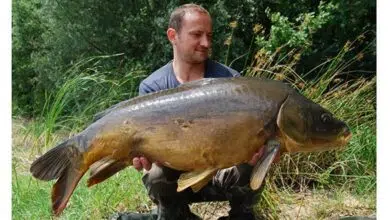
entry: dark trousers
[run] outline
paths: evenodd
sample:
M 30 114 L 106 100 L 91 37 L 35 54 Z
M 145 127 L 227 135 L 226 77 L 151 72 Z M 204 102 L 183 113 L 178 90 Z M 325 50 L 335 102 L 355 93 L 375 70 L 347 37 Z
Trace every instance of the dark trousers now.
M 251 190 L 249 186 L 249 181 L 253 167 L 247 164 L 244 164 L 220 170 L 217 173 L 209 183 L 203 188 L 199 192 L 195 193 L 189 188 L 181 192 L 177 192 L 177 180 L 182 172 L 165 167 L 160 167 L 153 164 L 152 169 L 146 172 L 142 179 L 145 186 L 152 201 L 158 205 L 158 212 L 162 212 L 169 216 L 176 216 L 185 215 L 185 212 L 189 212 L 188 204 L 197 202 L 212 201 L 229 201 L 231 208 L 229 215 L 248 213 L 252 213 L 253 204 L 255 203 L 256 197 L 262 191 L 263 187 L 256 191 Z

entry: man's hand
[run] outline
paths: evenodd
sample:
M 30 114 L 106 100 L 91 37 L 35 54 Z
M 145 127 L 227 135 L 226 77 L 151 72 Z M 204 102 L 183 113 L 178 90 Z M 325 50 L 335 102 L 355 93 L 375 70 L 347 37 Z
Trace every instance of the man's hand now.
M 253 166 L 257 163 L 257 161 L 261 158 L 264 153 L 264 150 L 265 146 L 264 146 L 260 148 L 259 149 L 255 154 L 254 154 L 252 158 L 248 163 L 249 164 Z M 280 152 L 278 152 L 273 162 L 278 162 L 280 159 Z
M 138 170 L 138 171 L 142 171 L 142 169 L 144 169 L 148 171 L 151 169 L 152 165 L 153 164 L 149 162 L 146 158 L 141 156 L 142 157 L 137 157 L 133 158 L 133 164 L 134 168 Z
M 147 172 L 148 171 L 152 168 L 152 162 L 151 162 L 146 158 L 142 156 L 138 157 L 133 158 L 133 167 L 139 171 L 142 171 L 144 168 Z M 162 166 L 160 162 L 155 161 L 154 163 L 158 166 Z

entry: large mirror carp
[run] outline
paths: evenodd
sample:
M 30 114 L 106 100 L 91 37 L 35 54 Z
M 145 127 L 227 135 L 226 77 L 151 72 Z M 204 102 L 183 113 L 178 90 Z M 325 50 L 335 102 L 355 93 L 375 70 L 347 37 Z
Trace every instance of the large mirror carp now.
M 79 181 L 86 171 L 90 169 L 89 186 L 99 183 L 128 166 L 132 165 L 132 158 L 143 155 L 151 161 L 157 161 L 165 166 L 186 172 L 181 175 L 178 181 L 178 192 L 190 187 L 195 191 L 200 190 L 213 176 L 217 170 L 248 162 L 259 148 L 266 145 L 266 152 L 253 169 L 250 185 L 254 190 L 259 187 L 271 163 L 277 152 L 308 152 L 329 150 L 345 146 L 351 137 L 351 133 L 345 123 L 333 117 L 332 113 L 306 98 L 289 86 L 279 81 L 256 78 L 237 77 L 239 78 L 208 78 L 183 84 L 179 87 L 137 97 L 120 103 L 99 114 L 96 120 L 83 131 L 53 148 L 33 162 L 30 171 L 35 178 L 46 181 L 58 179 L 52 188 L 52 209 L 57 216 L 62 212 Z

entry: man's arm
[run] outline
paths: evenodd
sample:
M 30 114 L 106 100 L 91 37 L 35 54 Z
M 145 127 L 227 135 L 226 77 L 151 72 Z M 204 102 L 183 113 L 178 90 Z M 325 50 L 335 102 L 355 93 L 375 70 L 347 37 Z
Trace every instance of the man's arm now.
M 153 88 L 147 84 L 143 81 L 142 81 L 139 86 L 139 95 L 144 95 L 148 93 L 151 93 L 156 91 L 157 90 Z

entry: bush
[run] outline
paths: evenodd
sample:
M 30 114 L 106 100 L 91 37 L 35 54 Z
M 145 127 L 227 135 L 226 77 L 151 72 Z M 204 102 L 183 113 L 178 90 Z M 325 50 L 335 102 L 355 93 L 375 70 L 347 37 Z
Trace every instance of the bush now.
M 165 33 L 170 12 L 177 6 L 186 2 L 176 0 L 172 1 L 118 1 L 114 4 L 102 0 L 70 1 L 15 0 L 13 4 L 13 113 L 28 116 L 38 116 L 42 111 L 46 97 L 57 91 L 69 76 L 69 69 L 81 60 L 91 57 L 118 54 L 122 55 L 98 61 L 102 72 L 109 73 L 108 78 L 119 79 L 135 69 L 150 73 L 172 59 L 172 50 Z M 364 32 L 361 46 L 350 56 L 355 56 L 359 50 L 373 43 L 375 38 L 375 1 L 361 0 L 350 4 L 340 0 L 326 1 L 309 1 L 305 0 L 294 2 L 284 0 L 270 1 L 251 0 L 239 1 L 221 1 L 216 2 L 204 1 L 194 1 L 209 10 L 213 19 L 214 37 L 212 58 L 233 67 L 239 71 L 245 72 L 260 49 L 268 53 L 277 52 L 286 54 L 293 49 L 300 52 L 300 57 L 294 61 L 298 72 L 306 72 L 323 63 L 330 57 L 334 57 L 347 40 L 351 41 Z M 350 70 L 358 68 L 368 72 L 360 71 L 360 75 L 370 78 L 375 68 L 375 49 L 363 55 L 361 61 L 349 66 Z

